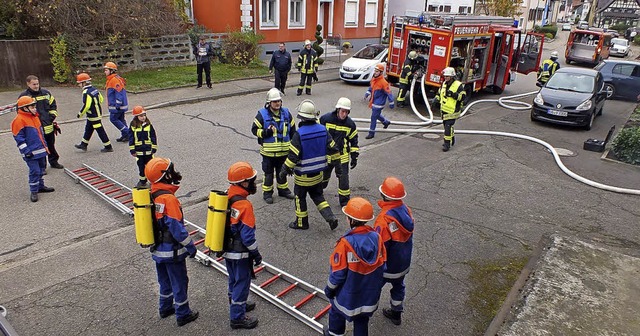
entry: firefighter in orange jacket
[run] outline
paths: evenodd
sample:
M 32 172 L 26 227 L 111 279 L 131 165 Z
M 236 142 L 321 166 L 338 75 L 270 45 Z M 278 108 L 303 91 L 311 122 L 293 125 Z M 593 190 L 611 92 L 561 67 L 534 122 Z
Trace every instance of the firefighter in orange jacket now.
M 253 266 L 259 266 L 263 260 L 258 248 L 255 233 L 255 218 L 252 203 L 247 200 L 247 196 L 255 194 L 257 190 L 256 180 L 257 172 L 248 162 L 236 162 L 228 169 L 228 180 L 231 185 L 228 190 L 228 195 L 230 206 L 230 217 L 229 234 L 230 240 L 224 248 L 224 256 L 228 274 L 228 291 L 230 307 L 230 325 L 232 329 L 252 329 L 257 327 L 258 319 L 245 314 L 255 308 L 255 303 L 248 300 L 250 288 Z
M 17 144 L 19 150 L 29 169 L 29 187 L 31 194 L 29 199 L 33 202 L 38 202 L 38 192 L 53 192 L 55 188 L 46 187 L 44 184 L 43 175 L 46 168 L 46 159 L 48 151 L 41 124 L 36 108 L 36 100 L 28 96 L 23 96 L 18 99 L 17 104 L 17 114 L 11 125 L 12 133 Z
M 443 70 L 444 81 L 436 95 L 435 100 L 439 103 L 444 127 L 444 138 L 443 151 L 446 152 L 455 144 L 454 125 L 456 120 L 460 115 L 466 93 L 464 90 L 464 85 L 459 81 L 455 79 L 456 75 L 455 71 L 452 67 L 448 67 Z
M 397 177 L 387 177 L 379 188 L 382 199 L 378 203 L 382 210 L 375 220 L 373 227 L 380 235 L 387 251 L 387 268 L 384 274 L 384 281 L 392 285 L 390 292 L 390 308 L 383 308 L 383 315 L 389 319 L 396 325 L 401 325 L 401 315 L 403 311 L 403 303 L 405 296 L 405 288 L 404 279 L 410 268 L 412 252 L 412 237 L 414 229 L 414 220 L 410 210 L 401 200 L 407 195 L 403 184 Z
M 128 105 L 127 92 L 125 88 L 125 81 L 121 76 L 116 73 L 118 69 L 116 64 L 112 62 L 107 62 L 104 66 L 104 71 L 106 78 L 106 83 L 107 99 L 111 122 L 121 133 L 121 137 L 116 139 L 117 142 L 128 142 L 129 138 L 129 130 L 124 115 L 128 109 Z
M 154 234 L 155 244 L 151 249 L 152 258 L 155 262 L 159 287 L 159 314 L 162 319 L 175 314 L 178 326 L 182 326 L 197 319 L 200 314 L 190 308 L 187 292 L 189 279 L 187 274 L 186 257 L 194 258 L 197 252 L 195 245 L 190 236 L 184 227 L 183 211 L 180 202 L 175 195 L 180 185 L 182 178 L 181 174 L 175 170 L 173 163 L 167 158 L 154 158 L 145 166 L 145 175 L 151 183 L 151 196 L 155 205 L 153 209 L 157 230 Z
M 329 312 L 329 324 L 324 329 L 324 335 L 344 335 L 347 321 L 353 321 L 355 336 L 368 336 L 368 320 L 377 309 L 382 287 L 384 283 L 383 274 L 385 270 L 386 252 L 380 235 L 371 227 L 365 224 L 374 218 L 373 208 L 370 202 L 360 197 L 353 197 L 343 209 L 351 228 L 344 236 L 339 239 L 330 259 L 331 271 L 327 284 L 324 291 L 331 304 Z

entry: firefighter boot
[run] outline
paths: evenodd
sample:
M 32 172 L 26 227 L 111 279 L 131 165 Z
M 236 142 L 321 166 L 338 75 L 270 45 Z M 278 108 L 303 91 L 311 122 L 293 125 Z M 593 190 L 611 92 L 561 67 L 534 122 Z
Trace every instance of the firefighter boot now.
M 230 321 L 230 325 L 232 329 L 251 329 L 255 328 L 258 324 L 258 319 L 254 317 L 251 317 L 247 315 L 242 319 L 238 320 L 232 320 Z
M 160 318 L 165 318 L 175 314 L 175 310 L 173 307 L 165 311 L 160 311 L 159 314 Z
M 449 151 L 450 147 L 449 141 L 445 141 L 443 144 L 443 146 L 442 151 L 445 152 Z
M 296 217 L 296 219 L 288 224 L 288 227 L 292 229 L 307 230 L 309 227 L 308 221 L 308 217 L 302 217 L 300 218 Z
M 194 310 L 187 316 L 183 318 L 179 319 L 177 319 L 177 325 L 180 327 L 185 325 L 197 319 L 199 315 L 199 312 Z
M 311 95 L 311 89 L 306 89 L 305 92 L 307 95 Z
M 37 202 L 38 200 L 38 193 L 36 192 L 31 192 L 30 197 L 31 202 Z
M 328 223 L 331 230 L 335 230 L 336 229 L 338 225 L 338 221 L 335 217 L 330 207 L 327 207 L 319 211 L 322 216 L 327 222 Z
M 56 190 L 52 187 L 43 186 L 39 188 L 38 192 L 46 193 L 53 192 Z
M 295 197 L 293 193 L 288 189 L 278 189 L 278 196 L 283 197 L 287 199 L 295 199 Z
M 87 151 L 88 144 L 84 142 L 80 142 L 82 143 L 76 144 L 74 146 L 75 148 L 80 149 L 85 152 Z
M 398 101 L 396 105 L 398 108 L 402 108 L 405 107 L 405 102 L 403 101 Z
M 104 153 L 111 152 L 113 152 L 113 148 L 112 145 L 108 144 L 110 145 L 105 146 L 103 149 L 99 150 Z
M 396 311 L 390 308 L 384 308 L 382 312 L 384 316 L 390 320 L 394 325 L 400 325 L 401 323 L 401 316 L 402 312 L 400 311 Z
M 62 169 L 65 167 L 57 162 L 50 162 L 50 166 L 53 168 L 58 169 Z
M 302 89 L 298 88 L 300 89 L 297 89 L 297 91 L 296 95 L 298 96 L 302 95 Z
M 263 197 L 264 201 L 268 204 L 273 204 L 273 192 L 271 191 L 267 192 L 265 192 L 263 193 Z

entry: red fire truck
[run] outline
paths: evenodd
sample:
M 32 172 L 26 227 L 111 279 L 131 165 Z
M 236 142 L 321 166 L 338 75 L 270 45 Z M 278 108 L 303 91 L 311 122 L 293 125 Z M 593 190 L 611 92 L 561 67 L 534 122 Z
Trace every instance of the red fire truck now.
M 508 84 L 515 80 L 515 72 L 526 74 L 537 70 L 539 66 L 544 38 L 542 34 L 532 33 L 523 34 L 520 29 L 513 26 L 514 22 L 512 18 L 489 16 L 467 16 L 457 15 L 447 16 L 423 14 L 418 17 L 398 16 L 393 18 L 390 30 L 391 34 L 387 67 L 387 75 L 390 83 L 396 83 L 402 71 L 402 67 L 409 52 L 413 50 L 418 52 L 418 61 L 424 76 L 425 86 L 435 90 L 440 87 L 443 79 L 441 75 L 444 68 L 449 66 L 455 68 L 459 79 L 465 86 L 465 90 L 469 93 L 486 88 L 500 94 Z

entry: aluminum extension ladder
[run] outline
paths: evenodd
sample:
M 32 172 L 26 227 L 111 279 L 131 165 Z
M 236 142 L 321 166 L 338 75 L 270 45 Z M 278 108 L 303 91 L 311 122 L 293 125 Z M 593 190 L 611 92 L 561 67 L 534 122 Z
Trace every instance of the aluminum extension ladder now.
M 251 291 L 299 320 L 319 333 L 323 333 L 323 323 L 330 308 L 330 303 L 322 290 L 263 261 L 261 265 L 255 268 L 256 279 L 251 282 Z M 77 182 L 88 188 L 117 209 L 122 213 L 134 217 L 131 189 L 103 173 L 83 163 L 82 168 L 72 170 L 65 168 L 65 172 Z M 195 259 L 204 265 L 213 267 L 228 277 L 228 274 L 222 258 L 217 258 L 211 255 L 210 251 L 204 247 L 204 236 L 207 230 L 186 220 L 184 225 L 193 229 L 188 233 L 193 239 L 198 251 Z

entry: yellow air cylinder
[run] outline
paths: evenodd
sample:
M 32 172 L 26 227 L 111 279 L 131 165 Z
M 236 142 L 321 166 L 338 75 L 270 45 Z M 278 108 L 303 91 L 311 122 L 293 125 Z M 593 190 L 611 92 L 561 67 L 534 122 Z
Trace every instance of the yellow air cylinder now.
M 222 252 L 223 250 L 224 239 L 228 200 L 228 196 L 226 192 L 213 190 L 210 193 L 208 208 L 207 221 L 205 239 L 205 246 L 209 248 L 213 252 Z
M 136 242 L 140 244 L 143 247 L 148 247 L 154 245 L 154 238 L 152 214 L 150 192 L 148 188 L 134 188 L 132 191 L 132 196 L 134 208 L 134 223 L 136 238 Z

